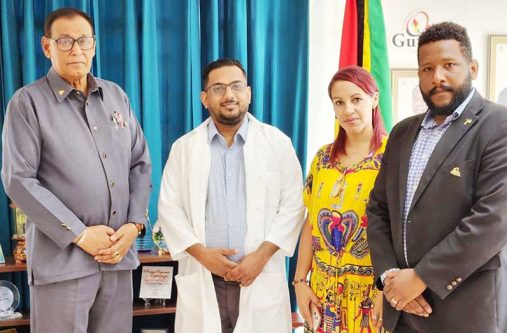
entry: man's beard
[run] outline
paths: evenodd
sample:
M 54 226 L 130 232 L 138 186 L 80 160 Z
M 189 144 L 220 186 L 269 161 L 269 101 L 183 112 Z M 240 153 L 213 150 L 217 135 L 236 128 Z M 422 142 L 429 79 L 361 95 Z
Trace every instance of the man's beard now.
M 221 124 L 229 126 L 233 126 L 238 124 L 243 120 L 245 115 L 248 112 L 247 108 L 241 109 L 240 107 L 238 114 L 236 115 L 228 115 L 221 112 L 220 110 L 216 111 L 211 111 L 214 116 L 215 121 L 219 122 Z
M 427 95 L 421 89 L 422 96 L 428 107 L 431 113 L 435 116 L 447 116 L 451 115 L 454 111 L 468 96 L 472 88 L 472 83 L 471 78 L 472 77 L 468 76 L 464 83 L 458 89 L 454 90 L 450 86 L 446 85 L 442 85 L 432 88 Z M 436 93 L 434 92 L 439 88 L 454 94 L 451 100 L 447 105 L 438 107 L 431 101 L 431 96 Z

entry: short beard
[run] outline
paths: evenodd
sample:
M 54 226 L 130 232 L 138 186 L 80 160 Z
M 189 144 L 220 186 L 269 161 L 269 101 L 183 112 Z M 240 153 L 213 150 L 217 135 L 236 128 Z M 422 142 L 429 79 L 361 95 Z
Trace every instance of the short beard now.
M 215 112 L 216 111 L 213 111 L 209 110 L 215 121 L 223 125 L 229 126 L 233 126 L 237 125 L 243 121 L 244 117 L 248 111 L 248 108 L 243 109 L 245 110 L 240 109 L 239 112 L 238 116 L 234 117 L 228 117 L 221 114 L 219 110 Z
M 239 124 L 244 118 L 245 113 L 240 113 L 238 117 L 231 118 L 225 117 L 221 116 L 223 115 L 218 115 L 218 117 L 216 119 L 217 122 L 224 125 L 233 126 Z
M 430 90 L 428 94 L 425 94 L 421 89 L 422 96 L 428 107 L 431 113 L 435 116 L 448 116 L 452 114 L 456 109 L 468 96 L 472 88 L 472 83 L 470 74 L 463 84 L 454 91 L 450 86 L 446 85 L 440 85 L 439 87 L 435 87 Z M 438 107 L 431 102 L 431 97 L 435 92 L 436 88 L 439 88 L 453 93 L 453 98 L 448 104 L 444 106 Z

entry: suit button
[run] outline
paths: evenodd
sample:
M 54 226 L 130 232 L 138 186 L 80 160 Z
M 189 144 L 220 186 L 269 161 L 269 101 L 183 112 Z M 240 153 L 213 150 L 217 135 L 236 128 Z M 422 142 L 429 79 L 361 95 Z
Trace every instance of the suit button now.
M 451 284 L 453 285 L 451 286 L 456 286 L 457 284 L 456 280 L 455 282 L 454 280 Z
M 458 277 L 456 280 L 458 283 L 461 282 L 462 282 L 462 278 Z
M 98 126 L 93 126 L 93 131 L 97 132 L 99 130 Z
M 452 290 L 453 288 L 453 286 L 449 284 L 448 286 L 447 284 L 447 290 Z
M 407 220 L 408 225 L 409 224 L 413 222 L 411 220 Z

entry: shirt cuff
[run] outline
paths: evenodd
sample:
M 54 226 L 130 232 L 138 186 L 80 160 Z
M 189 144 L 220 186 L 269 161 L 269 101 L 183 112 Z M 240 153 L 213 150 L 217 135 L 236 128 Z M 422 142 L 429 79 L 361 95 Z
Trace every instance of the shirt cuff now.
M 387 270 L 382 274 L 381 274 L 380 278 L 383 286 L 384 284 L 385 286 L 384 281 L 385 279 L 389 273 L 397 271 L 401 271 L 400 270 L 399 268 L 392 268 Z

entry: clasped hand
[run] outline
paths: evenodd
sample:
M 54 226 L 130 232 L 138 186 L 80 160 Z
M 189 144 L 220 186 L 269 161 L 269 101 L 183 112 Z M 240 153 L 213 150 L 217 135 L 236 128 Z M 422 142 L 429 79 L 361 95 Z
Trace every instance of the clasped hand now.
M 113 264 L 117 264 L 123 259 L 135 240 L 138 234 L 137 227 L 132 223 L 126 223 L 117 230 L 116 231 L 108 226 L 100 225 L 87 227 L 84 241 L 80 244 L 78 246 L 88 253 L 93 256 L 96 261 L 100 263 Z
M 238 281 L 242 287 L 249 286 L 255 279 L 259 275 L 269 258 L 261 255 L 257 252 L 253 252 L 245 256 L 237 263 L 228 259 L 228 256 L 237 254 L 237 250 L 220 248 L 203 248 L 204 253 L 200 254 L 199 260 L 211 273 L 223 277 L 225 281 Z
M 403 311 L 421 316 L 428 317 L 432 311 L 431 307 L 422 295 L 427 286 L 418 276 L 414 269 L 401 269 L 401 270 L 389 273 L 384 280 L 384 294 L 388 302 L 399 311 L 403 310 Z

